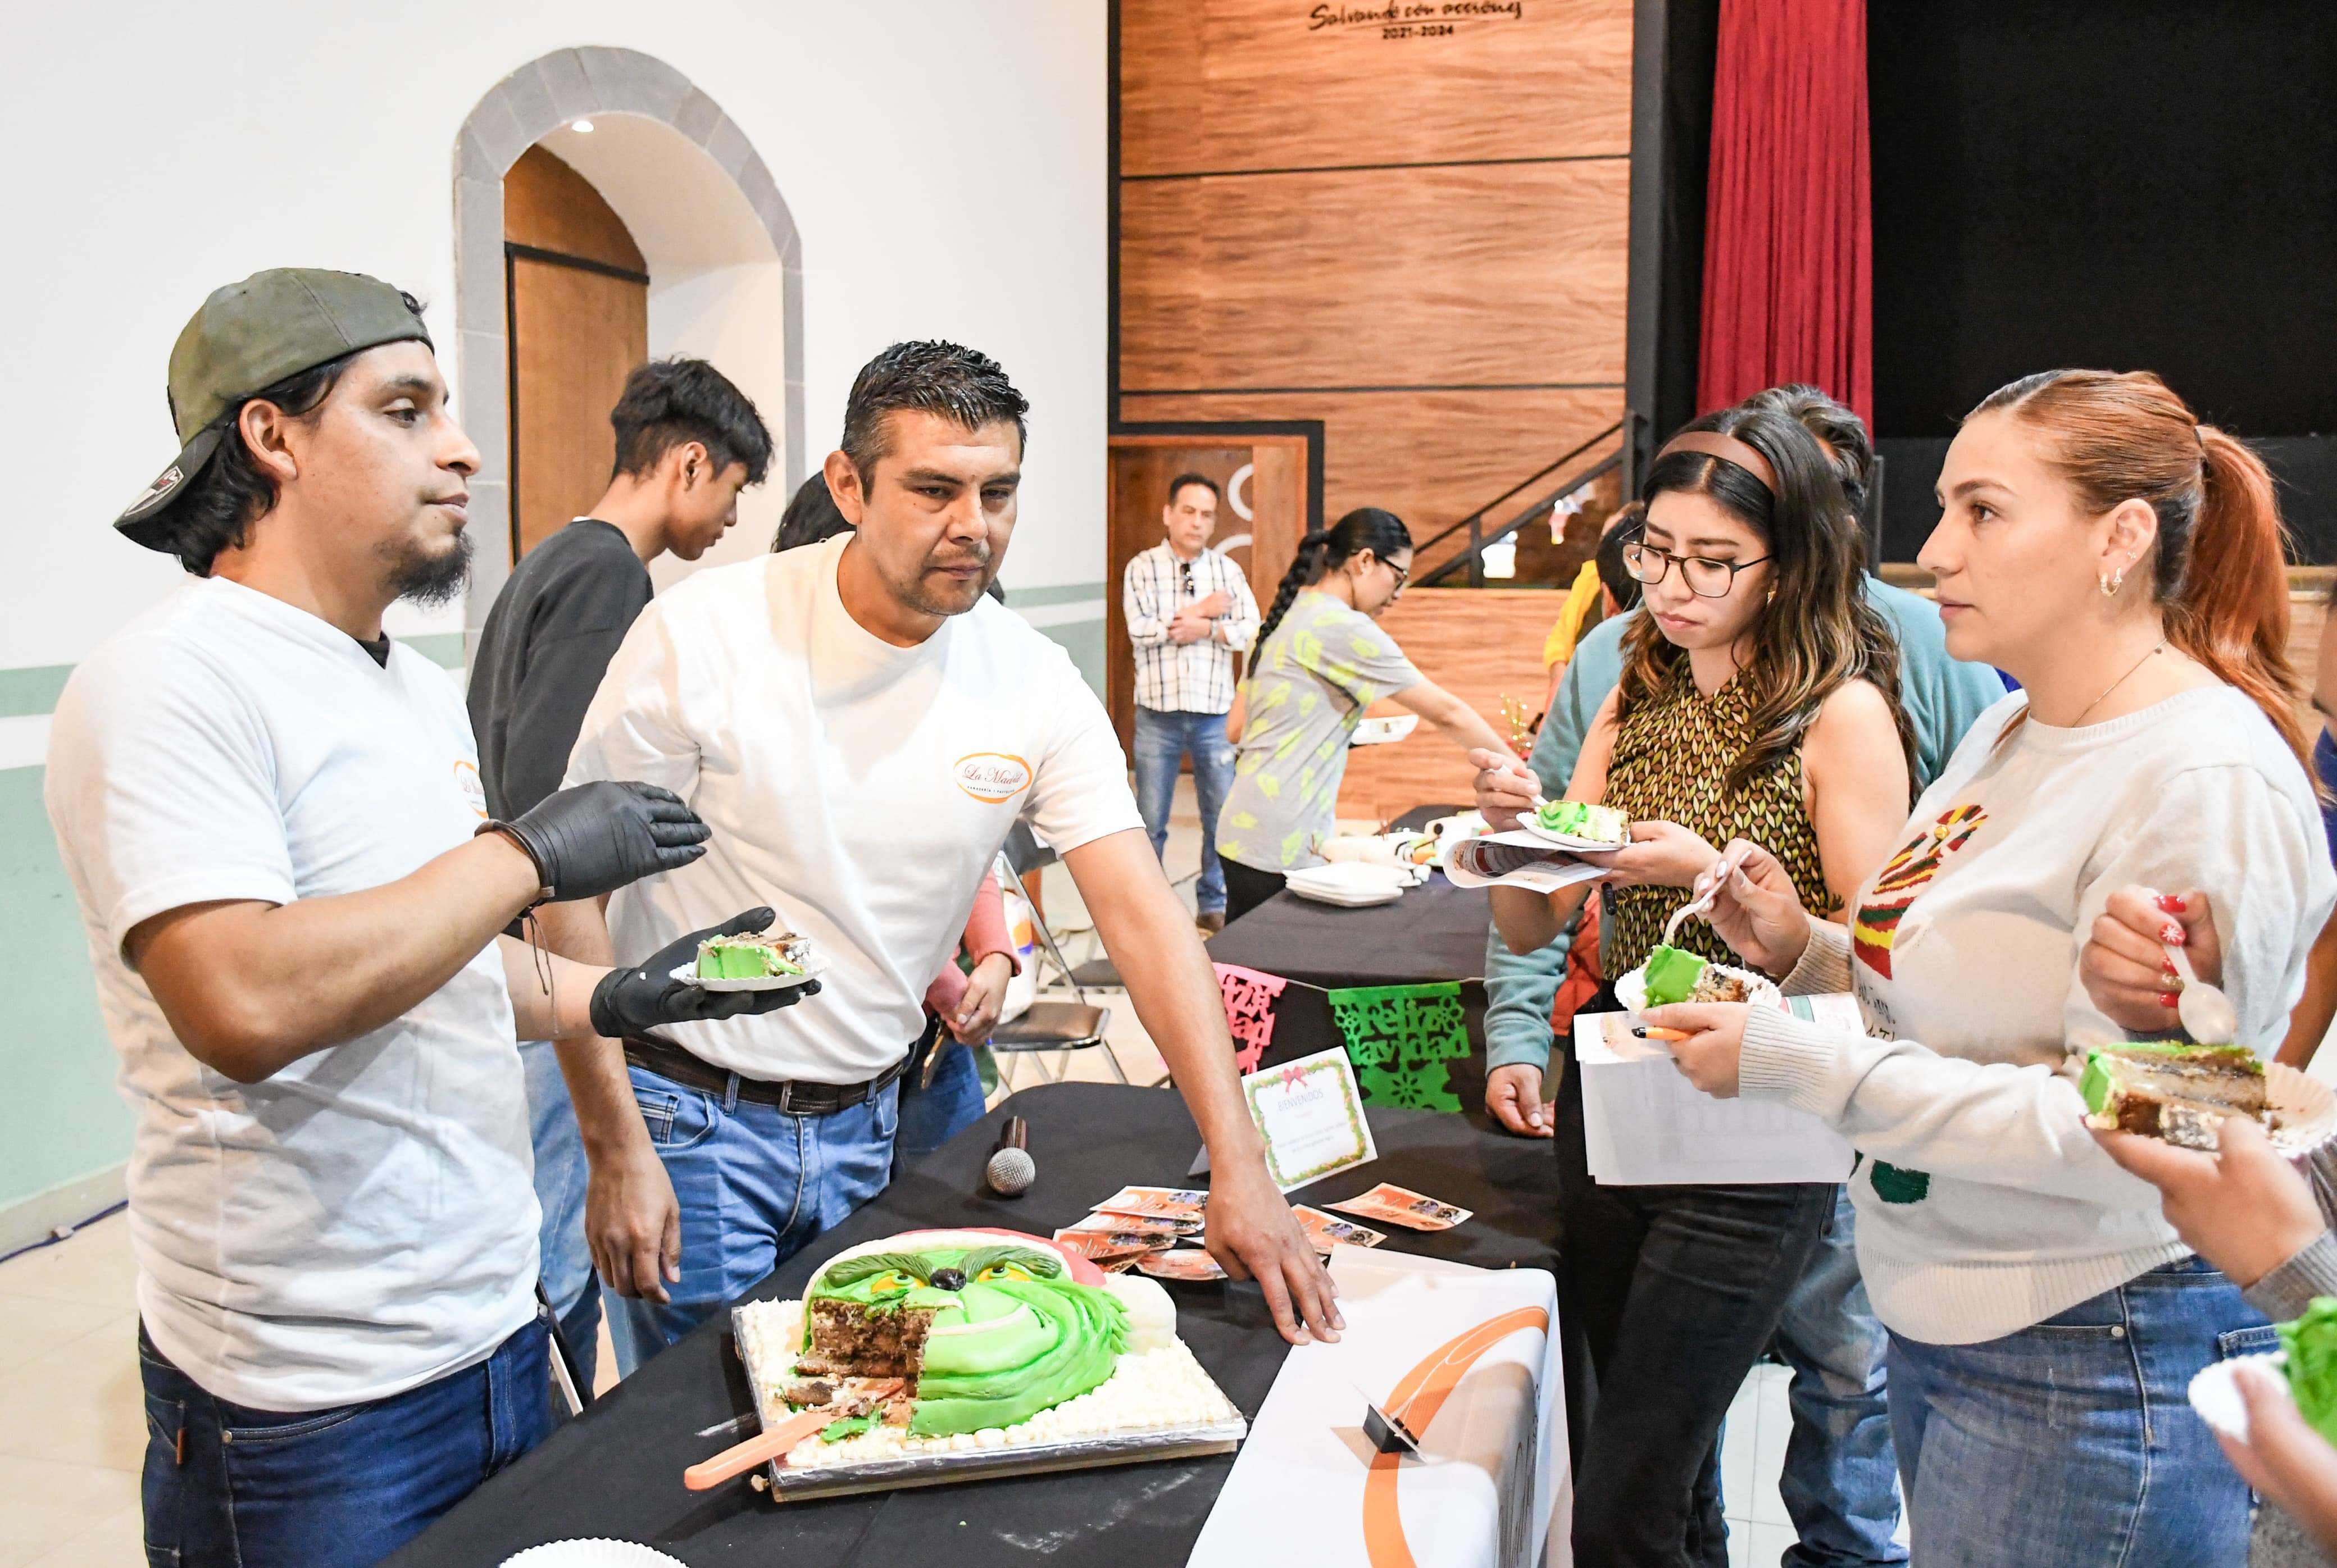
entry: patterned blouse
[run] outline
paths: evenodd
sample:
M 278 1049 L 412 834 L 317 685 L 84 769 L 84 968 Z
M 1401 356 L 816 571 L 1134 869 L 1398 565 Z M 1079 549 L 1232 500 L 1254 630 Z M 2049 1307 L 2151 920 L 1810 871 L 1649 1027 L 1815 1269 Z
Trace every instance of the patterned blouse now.
M 1756 842 L 1775 855 L 1793 881 L 1805 910 L 1831 911 L 1834 900 L 1822 874 L 1816 835 L 1805 806 L 1802 753 L 1797 746 L 1733 794 L 1723 790 L 1728 771 L 1754 741 L 1753 696 L 1741 671 L 1709 698 L 1701 695 L 1683 667 L 1670 690 L 1637 705 L 1621 724 L 1607 776 L 1604 803 L 1623 809 L 1634 820 L 1670 820 L 1698 833 L 1717 850 L 1737 836 Z M 1690 889 L 1658 886 L 1602 889 L 1605 972 L 1618 975 L 1638 966 L 1658 943 L 1670 913 L 1691 898 Z M 1681 924 L 1677 946 L 1724 963 L 1741 962 L 1707 921 L 1694 918 Z

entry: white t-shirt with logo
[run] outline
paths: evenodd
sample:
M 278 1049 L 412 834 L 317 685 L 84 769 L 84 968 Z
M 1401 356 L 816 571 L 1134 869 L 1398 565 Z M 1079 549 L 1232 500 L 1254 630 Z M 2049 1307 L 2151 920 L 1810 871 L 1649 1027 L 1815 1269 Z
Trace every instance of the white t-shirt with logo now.
M 283 601 L 219 578 L 179 590 L 77 667 L 56 707 L 45 779 L 46 805 L 83 916 L 102 1014 L 122 1062 L 117 1084 L 137 1118 L 128 1184 L 140 1312 L 156 1346 L 201 1387 L 231 1402 L 278 1411 L 312 1410 L 388 1396 L 480 1361 L 534 1313 L 538 1222 L 523 1084 L 506 982 L 493 942 L 440 989 L 396 1020 L 245 1086 L 201 1065 L 181 1045 L 121 946 L 132 929 L 160 912 L 214 900 L 292 903 L 391 883 L 474 835 L 484 807 L 466 711 L 446 674 L 407 648 L 394 645 L 385 668 L 347 634 Z
M 974 893 L 1018 815 L 1060 852 L 1142 823 L 1127 784 L 1125 760 L 1103 708 L 1061 648 L 987 597 L 914 648 L 895 648 L 861 628 L 843 607 L 835 582 L 848 537 L 698 574 L 659 596 L 633 625 L 586 715 L 567 780 L 638 779 L 674 789 L 713 829 L 708 854 L 682 870 L 643 880 L 612 896 L 609 920 L 617 959 L 632 963 L 681 935 L 766 903 L 828 960 L 822 995 L 776 1014 L 660 1030 L 707 1061 L 753 1077 L 854 1084 L 899 1061 L 923 1027 L 923 995 L 961 936 Z

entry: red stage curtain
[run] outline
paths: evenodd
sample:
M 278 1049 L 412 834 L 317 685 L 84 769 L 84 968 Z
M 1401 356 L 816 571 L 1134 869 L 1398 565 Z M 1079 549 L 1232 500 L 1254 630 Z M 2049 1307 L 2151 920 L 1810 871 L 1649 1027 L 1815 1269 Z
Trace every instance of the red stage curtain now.
M 1865 0 L 1721 0 L 1705 241 L 1699 407 L 1709 412 L 1765 387 L 1793 381 L 1813 383 L 1872 423 L 1872 275 Z

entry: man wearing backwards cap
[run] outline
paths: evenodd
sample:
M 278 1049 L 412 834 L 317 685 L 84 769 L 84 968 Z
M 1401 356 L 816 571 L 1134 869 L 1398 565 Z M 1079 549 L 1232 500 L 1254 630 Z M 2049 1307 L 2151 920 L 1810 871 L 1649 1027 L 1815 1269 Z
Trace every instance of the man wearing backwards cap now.
M 442 671 L 382 634 L 382 612 L 398 597 L 443 600 L 459 589 L 467 561 L 466 484 L 479 456 L 456 424 L 416 302 L 370 277 L 279 268 L 214 292 L 181 334 L 170 357 L 169 398 L 182 452 L 115 524 L 135 542 L 176 555 L 196 578 L 82 663 L 57 705 L 45 801 L 85 922 L 101 1003 L 137 1125 L 128 1182 L 150 1441 L 142 1486 L 149 1555 L 181 1565 L 337 1567 L 376 1563 L 543 1436 L 550 1423 L 546 1327 L 534 1300 L 537 1220 L 517 1038 L 613 1035 L 782 1006 L 803 990 L 717 996 L 670 979 L 704 933 L 692 933 L 636 969 L 600 969 L 537 953 L 496 934 L 541 901 L 590 899 L 700 856 L 707 829 L 675 796 L 641 784 L 605 782 L 557 793 L 511 822 L 488 822 L 463 700 Z M 761 930 L 768 909 L 715 929 Z

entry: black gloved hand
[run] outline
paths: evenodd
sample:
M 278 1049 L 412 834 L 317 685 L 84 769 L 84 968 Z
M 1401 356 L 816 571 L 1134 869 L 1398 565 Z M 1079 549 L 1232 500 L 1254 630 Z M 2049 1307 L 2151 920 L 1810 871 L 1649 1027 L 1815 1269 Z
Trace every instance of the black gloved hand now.
M 592 783 L 555 792 L 514 821 L 488 823 L 478 831 L 501 831 L 518 842 L 533 861 L 552 901 L 564 901 L 597 897 L 658 872 L 680 869 L 702 856 L 710 831 L 677 795 L 659 786 L 631 781 Z
M 658 951 L 639 967 L 612 969 L 596 987 L 590 1004 L 590 1018 L 596 1034 L 611 1038 L 642 1035 L 660 1025 L 714 1020 L 772 1012 L 817 994 L 822 987 L 816 979 L 786 988 L 757 991 L 713 992 L 672 977 L 676 969 L 695 964 L 699 944 L 708 938 L 763 932 L 776 918 L 774 910 L 765 907 L 744 912 L 715 927 L 688 934 Z

